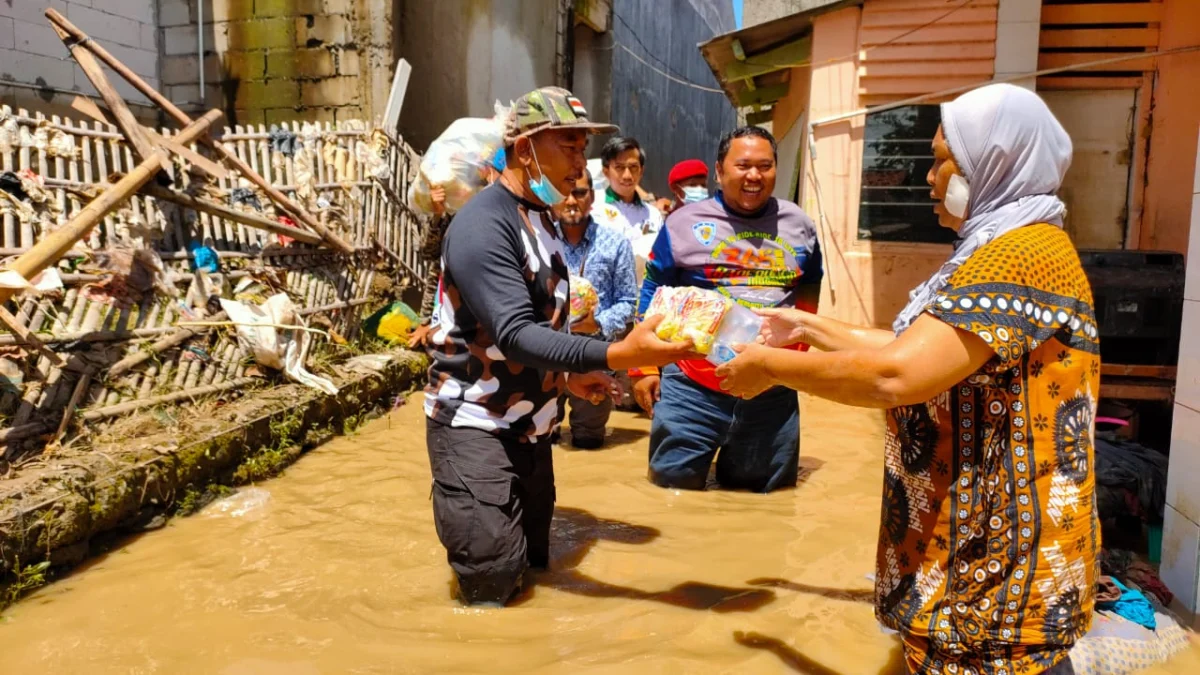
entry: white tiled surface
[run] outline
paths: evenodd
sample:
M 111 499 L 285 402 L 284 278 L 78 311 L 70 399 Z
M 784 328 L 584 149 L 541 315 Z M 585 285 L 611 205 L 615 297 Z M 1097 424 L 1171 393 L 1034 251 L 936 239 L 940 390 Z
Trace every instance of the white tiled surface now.
M 1179 601 L 1193 612 L 1197 610 L 1197 578 L 1200 567 L 1200 526 L 1189 520 L 1168 504 L 1165 510 L 1162 563 L 1160 569 L 1160 576 L 1169 589 L 1178 596 Z
M 1179 512 L 1194 522 L 1200 522 L 1200 414 L 1182 402 L 1176 402 L 1172 427 L 1172 439 L 1166 501 Z

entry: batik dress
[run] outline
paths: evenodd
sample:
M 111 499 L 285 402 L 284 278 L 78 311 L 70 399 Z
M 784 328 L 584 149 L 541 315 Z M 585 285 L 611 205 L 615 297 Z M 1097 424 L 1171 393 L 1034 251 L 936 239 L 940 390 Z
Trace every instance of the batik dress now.
M 1091 625 L 1100 541 L 1094 494 L 1093 434 L 1100 366 L 1097 332 L 1090 287 L 1070 239 L 1060 228 L 1042 224 L 1016 229 L 981 248 L 954 273 L 927 313 L 984 340 L 995 351 L 995 358 L 965 381 L 925 404 L 897 408 L 889 412 L 882 519 L 877 559 L 877 616 L 883 624 L 901 633 L 910 672 L 934 675 L 1008 675 L 1041 673 L 1065 658 L 1069 648 Z

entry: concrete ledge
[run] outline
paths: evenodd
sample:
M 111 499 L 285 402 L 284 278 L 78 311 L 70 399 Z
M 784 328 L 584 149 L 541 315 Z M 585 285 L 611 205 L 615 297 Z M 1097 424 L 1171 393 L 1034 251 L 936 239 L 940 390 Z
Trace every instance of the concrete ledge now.
M 185 432 L 167 432 L 100 444 L 65 456 L 49 457 L 44 463 L 0 483 L 6 495 L 0 502 L 0 581 L 43 561 L 61 569 L 84 561 L 101 535 L 135 532 L 166 521 L 162 516 L 186 496 L 206 491 L 209 486 L 248 483 L 273 475 L 311 448 L 356 427 L 378 409 L 389 410 L 396 395 L 422 381 L 427 363 L 424 356 L 401 351 L 380 374 L 341 373 L 335 378 L 341 390 L 334 397 L 294 384 L 264 388 L 219 409 L 221 414 L 197 421 Z

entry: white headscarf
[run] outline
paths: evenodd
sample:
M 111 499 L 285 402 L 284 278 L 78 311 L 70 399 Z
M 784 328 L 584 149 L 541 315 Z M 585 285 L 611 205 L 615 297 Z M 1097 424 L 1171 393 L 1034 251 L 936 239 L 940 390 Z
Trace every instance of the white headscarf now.
M 942 129 L 952 154 L 970 186 L 968 218 L 963 224 L 952 256 L 934 275 L 911 292 L 909 302 L 892 325 L 897 336 L 908 328 L 935 299 L 953 273 L 976 251 L 997 237 L 1027 225 L 1045 223 L 1062 226 L 1065 206 L 1056 194 L 1070 165 L 1072 154 L 1072 143 L 1069 136 L 1040 97 L 1028 90 L 1009 84 L 994 84 L 975 89 L 942 106 Z

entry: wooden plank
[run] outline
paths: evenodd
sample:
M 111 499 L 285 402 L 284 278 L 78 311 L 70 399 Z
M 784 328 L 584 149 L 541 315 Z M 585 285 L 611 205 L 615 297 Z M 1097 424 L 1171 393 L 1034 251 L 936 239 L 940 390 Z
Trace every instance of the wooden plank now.
M 934 24 L 944 25 L 997 22 L 998 12 L 997 6 L 980 7 L 972 5 L 958 9 L 953 5 L 948 8 L 945 3 L 930 8 L 914 7 L 897 8 L 889 7 L 880 7 L 873 2 L 865 5 L 860 23 L 863 28 L 902 27 L 914 28 Z
M 390 135 L 395 136 L 398 132 L 398 124 L 404 99 L 413 68 L 405 59 L 401 58 L 397 63 L 391 88 L 383 119 L 383 130 Z
M 735 61 L 727 65 L 723 72 L 726 80 L 741 80 L 805 64 L 810 58 L 811 54 L 812 40 L 810 36 L 805 36 L 775 48 L 747 56 L 746 62 Z
M 934 25 L 915 31 L 909 28 L 900 27 L 864 28 L 860 31 L 861 45 L 865 47 L 885 44 L 938 44 L 953 43 L 994 42 L 996 38 L 996 22 L 987 23 L 952 25 Z
M 1176 380 L 1178 370 L 1177 366 L 1143 365 L 1133 365 L 1105 363 L 1101 365 L 1101 376 L 1119 376 L 1163 379 L 1172 381 Z
M 1134 133 L 1133 166 L 1131 172 L 1131 188 L 1129 214 L 1125 244 L 1126 249 L 1139 248 L 1145 211 L 1146 175 L 1149 156 L 1149 144 L 1151 132 L 1155 73 L 1144 73 L 1137 95 Z
M 995 59 L 996 49 L 994 41 L 972 43 L 924 45 L 895 45 L 877 46 L 864 50 L 861 58 L 861 62 L 884 61 L 932 61 L 945 63 L 971 59 Z
M 954 88 L 987 83 L 991 78 L 981 77 L 945 77 L 928 76 L 917 78 L 884 78 L 872 77 L 859 79 L 859 93 L 864 96 L 899 95 L 917 95 L 935 92 Z
M 1038 69 L 1043 70 L 1078 65 L 1118 57 L 1120 54 L 1109 54 L 1064 52 L 1062 53 L 1040 53 L 1038 57 Z M 1133 58 L 1104 65 L 1080 68 L 1079 72 L 1097 71 L 1112 72 L 1141 71 L 1156 71 L 1156 57 L 1145 57 L 1143 58 Z
M 763 105 L 773 103 L 787 95 L 790 85 L 785 84 L 759 88 L 752 91 L 744 91 L 738 93 L 737 98 L 739 106 L 744 107 L 755 105 Z
M 1137 382 L 1133 383 L 1121 382 L 1102 382 L 1100 388 L 1100 395 L 1102 399 L 1112 399 L 1162 401 L 1168 402 L 1174 399 L 1174 386 L 1170 383 L 1151 383 Z
M 1135 89 L 1142 85 L 1142 78 L 1138 77 L 1080 77 L 1048 76 L 1037 78 L 1037 89 L 1042 90 L 1053 90 L 1078 89 L 1089 90 L 1112 89 Z
M 772 121 L 773 109 L 768 109 L 759 111 L 747 113 L 746 118 L 747 124 L 753 126 L 759 126 Z
M 870 0 L 864 7 L 863 13 L 878 11 L 885 12 L 929 10 L 927 9 L 939 10 L 943 13 L 956 7 L 962 7 L 958 11 L 965 11 L 970 8 L 989 7 L 998 7 L 1000 0 Z
M 1163 14 L 1163 5 L 1159 3 L 1112 3 L 1081 5 L 1043 5 L 1041 12 L 1041 25 L 1082 24 L 1111 24 L 1152 23 L 1161 22 Z
M 861 64 L 858 70 L 859 77 L 927 77 L 932 73 L 939 72 L 939 67 L 944 67 L 944 63 L 936 61 L 903 61 L 899 62 L 877 61 Z M 957 60 L 954 65 L 954 75 L 959 76 L 978 76 L 990 79 L 994 74 L 994 59 Z
M 1039 48 L 1103 48 L 1136 47 L 1156 48 L 1159 44 L 1160 30 L 1156 28 L 1122 28 L 1041 30 L 1039 41 Z

